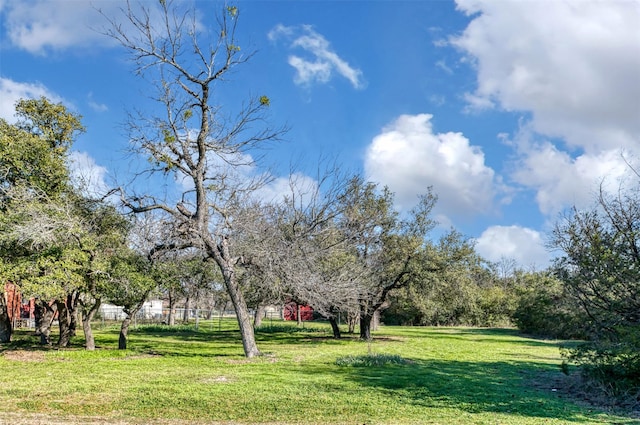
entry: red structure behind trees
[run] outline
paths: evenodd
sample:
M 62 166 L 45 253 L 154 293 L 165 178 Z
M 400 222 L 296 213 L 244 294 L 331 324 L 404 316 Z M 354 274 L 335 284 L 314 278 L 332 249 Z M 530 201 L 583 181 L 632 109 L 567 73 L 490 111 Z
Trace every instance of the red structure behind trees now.
M 284 320 L 293 321 L 297 321 L 299 316 L 301 321 L 312 321 L 313 319 L 314 310 L 311 306 L 299 304 L 293 301 L 285 304 L 283 314 Z
M 9 319 L 12 323 L 19 319 L 33 319 L 34 317 L 35 299 L 32 298 L 27 301 L 23 302 L 22 296 L 17 285 L 10 283 L 5 283 L 4 292 L 5 302 L 6 302 Z
M 7 307 L 7 311 L 10 320 L 13 324 L 13 320 L 21 318 L 21 312 L 22 298 L 20 293 L 16 285 L 12 283 L 5 283 L 4 291 L 4 295 Z

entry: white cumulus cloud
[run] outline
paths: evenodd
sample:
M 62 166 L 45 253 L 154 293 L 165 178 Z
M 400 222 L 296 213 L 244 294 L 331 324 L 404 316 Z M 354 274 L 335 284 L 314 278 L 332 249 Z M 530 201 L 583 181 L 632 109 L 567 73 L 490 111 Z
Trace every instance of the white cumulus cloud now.
M 602 183 L 605 191 L 617 191 L 617 183 L 632 172 L 627 163 L 624 151 L 620 149 L 613 149 L 599 152 L 595 154 L 583 154 L 573 157 L 552 144 L 547 142 L 529 147 L 518 163 L 518 167 L 511 176 L 518 184 L 536 189 L 536 198 L 540 211 L 546 215 L 551 216 L 570 206 L 574 205 L 580 208 L 591 205 Z
M 622 147 L 636 147 L 640 141 L 640 28 L 640 2 L 636 0 L 597 1 L 593 0 L 529 1 L 456 0 L 458 9 L 474 17 L 462 34 L 452 39 L 452 43 L 469 55 L 477 68 L 477 89 L 467 97 L 477 107 L 487 107 L 495 103 L 507 110 L 531 112 L 534 130 L 545 135 L 563 138 L 570 146 L 592 151 Z
M 477 69 L 477 85 L 475 91 L 465 94 L 469 107 L 475 109 L 500 108 L 527 114 L 523 127 L 514 137 L 515 157 L 511 178 L 517 183 L 535 192 L 540 211 L 550 216 L 571 205 L 583 206 L 590 202 L 602 181 L 614 182 L 630 171 L 622 157 L 631 158 L 640 156 L 640 23 L 640 0 L 599 1 L 593 0 L 531 1 L 456 0 L 458 9 L 473 17 L 463 33 L 449 40 L 463 51 Z
M 549 265 L 551 259 L 551 255 L 544 245 L 543 235 L 539 232 L 528 228 L 515 225 L 509 226 L 492 226 L 486 229 L 476 240 L 476 250 L 483 257 L 492 262 L 498 262 L 504 259 L 510 259 L 515 260 L 518 265 L 525 268 L 532 267 L 539 269 L 544 268 Z
M 478 146 L 471 145 L 469 140 L 460 133 L 434 133 L 431 121 L 433 115 L 426 114 L 402 115 L 384 129 L 373 139 L 366 152 L 365 171 L 367 178 L 387 186 L 396 194 L 396 200 L 403 209 L 415 204 L 418 195 L 424 193 L 428 186 L 432 186 L 439 198 L 436 208 L 437 213 L 450 217 L 461 217 L 490 212 L 493 207 L 494 198 L 500 191 L 500 180 L 491 168 L 485 165 L 484 154 Z
M 353 67 L 333 50 L 329 42 L 325 37 L 314 30 L 310 25 L 292 26 L 286 26 L 279 24 L 268 33 L 268 37 L 272 42 L 282 38 L 290 42 L 289 48 L 297 53 L 288 56 L 288 63 L 296 70 L 295 83 L 301 85 L 310 85 L 317 82 L 327 84 L 335 73 L 347 79 L 354 88 L 359 89 L 364 87 L 362 71 Z
M 2 37 L 13 45 L 34 54 L 45 54 L 50 50 L 60 50 L 72 47 L 94 47 L 100 44 L 108 44 L 114 42 L 97 31 L 105 26 L 105 19 L 96 9 L 100 9 L 107 13 L 116 13 L 122 5 L 127 5 L 122 1 L 108 1 L 100 0 L 96 2 L 84 1 L 42 0 L 23 0 L 8 2 L 4 5 L 3 16 L 3 32 Z

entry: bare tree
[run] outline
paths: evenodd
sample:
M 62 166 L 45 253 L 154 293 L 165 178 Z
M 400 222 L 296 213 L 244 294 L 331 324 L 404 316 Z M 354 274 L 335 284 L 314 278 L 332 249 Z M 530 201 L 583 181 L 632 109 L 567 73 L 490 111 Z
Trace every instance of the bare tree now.
M 248 268 L 242 276 L 252 284 L 252 293 L 258 301 L 255 305 L 259 308 L 260 302 L 277 301 L 283 303 L 288 301 L 312 306 L 316 312 L 327 318 L 333 324 L 334 336 L 341 337 L 336 318 L 339 313 L 357 305 L 359 262 L 349 250 L 345 235 L 337 226 L 337 221 L 341 214 L 341 198 L 349 195 L 345 192 L 351 188 L 344 183 L 350 180 L 344 179 L 336 165 L 329 165 L 323 170 L 319 170 L 315 179 L 302 178 L 298 173 L 290 172 L 289 189 L 283 198 L 245 210 L 246 217 L 242 219 L 244 233 L 240 239 L 246 246 Z
M 199 23 L 195 9 L 181 10 L 177 2 L 161 0 L 154 9 L 144 4 L 134 7 L 128 2 L 124 10 L 125 26 L 108 17 L 111 27 L 105 32 L 128 50 L 136 64 L 136 72 L 150 77 L 157 82 L 158 95 L 156 99 L 162 107 L 162 115 L 139 114 L 130 123 L 131 137 L 139 153 L 148 156 L 151 165 L 147 172 L 172 177 L 188 188 L 173 199 L 153 197 L 149 192 L 144 196 L 123 196 L 124 204 L 136 213 L 154 210 L 163 211 L 176 223 L 184 245 L 198 248 L 219 267 L 229 296 L 235 308 L 246 357 L 252 357 L 260 354 L 255 341 L 251 320 L 238 278 L 238 268 L 243 262 L 243 255 L 235 248 L 234 231 L 236 214 L 254 191 L 265 183 L 265 177 L 249 178 L 243 171 L 256 164 L 255 151 L 266 143 L 277 139 L 286 129 L 269 127 L 265 122 L 265 113 L 270 101 L 266 96 L 253 97 L 241 106 L 235 115 L 225 115 L 221 106 L 214 104 L 214 87 L 234 69 L 248 60 L 253 54 L 243 54 L 236 39 L 239 10 L 233 6 L 225 7 L 218 19 L 218 25 L 209 42 L 201 42 L 209 36 L 206 26 Z

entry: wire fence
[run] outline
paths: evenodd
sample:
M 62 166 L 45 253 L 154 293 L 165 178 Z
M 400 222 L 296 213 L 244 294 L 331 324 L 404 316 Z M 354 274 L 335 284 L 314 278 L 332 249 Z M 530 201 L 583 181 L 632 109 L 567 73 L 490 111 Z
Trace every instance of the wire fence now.
M 151 305 L 142 307 L 132 319 L 134 325 L 141 324 L 152 324 L 191 323 L 195 322 L 197 326 L 200 320 L 206 320 L 210 321 L 215 319 L 230 318 L 235 318 L 236 314 L 235 310 L 223 309 L 196 309 L 174 308 L 173 312 L 169 309 Z M 105 325 L 109 323 L 123 321 L 127 316 L 123 307 L 108 305 L 101 307 L 91 323 Z M 276 320 L 282 318 L 282 309 L 278 307 L 273 307 L 264 310 L 262 320 Z M 13 318 L 13 328 L 30 328 L 35 329 L 35 319 L 31 318 Z M 250 310 L 250 314 L 253 316 L 255 312 Z M 58 323 L 55 320 L 54 325 Z

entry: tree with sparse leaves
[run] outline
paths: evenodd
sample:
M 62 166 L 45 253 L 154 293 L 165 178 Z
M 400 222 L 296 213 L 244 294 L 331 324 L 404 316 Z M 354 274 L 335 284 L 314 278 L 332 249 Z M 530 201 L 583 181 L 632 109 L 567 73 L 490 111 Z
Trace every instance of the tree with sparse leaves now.
M 245 355 L 251 357 L 261 354 L 256 344 L 250 317 L 238 276 L 244 258 L 234 239 L 235 217 L 255 190 L 265 184 L 264 175 L 252 179 L 242 174 L 242 169 L 256 164 L 251 152 L 278 138 L 284 129 L 274 129 L 265 123 L 265 114 L 270 103 L 266 96 L 249 98 L 235 114 L 227 114 L 222 106 L 216 103 L 216 87 L 228 74 L 247 61 L 253 55 L 243 53 L 235 36 L 240 14 L 236 6 L 226 6 L 218 18 L 218 28 L 212 31 L 198 22 L 198 15 L 194 9 L 182 9 L 182 3 L 162 0 L 156 6 L 145 3 L 133 7 L 130 3 L 123 9 L 126 27 L 110 18 L 111 25 L 106 34 L 118 41 L 132 56 L 138 74 L 144 74 L 157 83 L 157 100 L 162 109 L 159 115 L 146 114 L 138 116 L 130 122 L 131 138 L 138 153 L 148 157 L 150 166 L 146 172 L 183 181 L 188 188 L 174 198 L 159 198 L 150 193 L 134 196 L 123 194 L 124 204 L 136 213 L 158 211 L 167 215 L 176 223 L 182 246 L 196 248 L 219 266 L 223 281 L 237 314 Z

